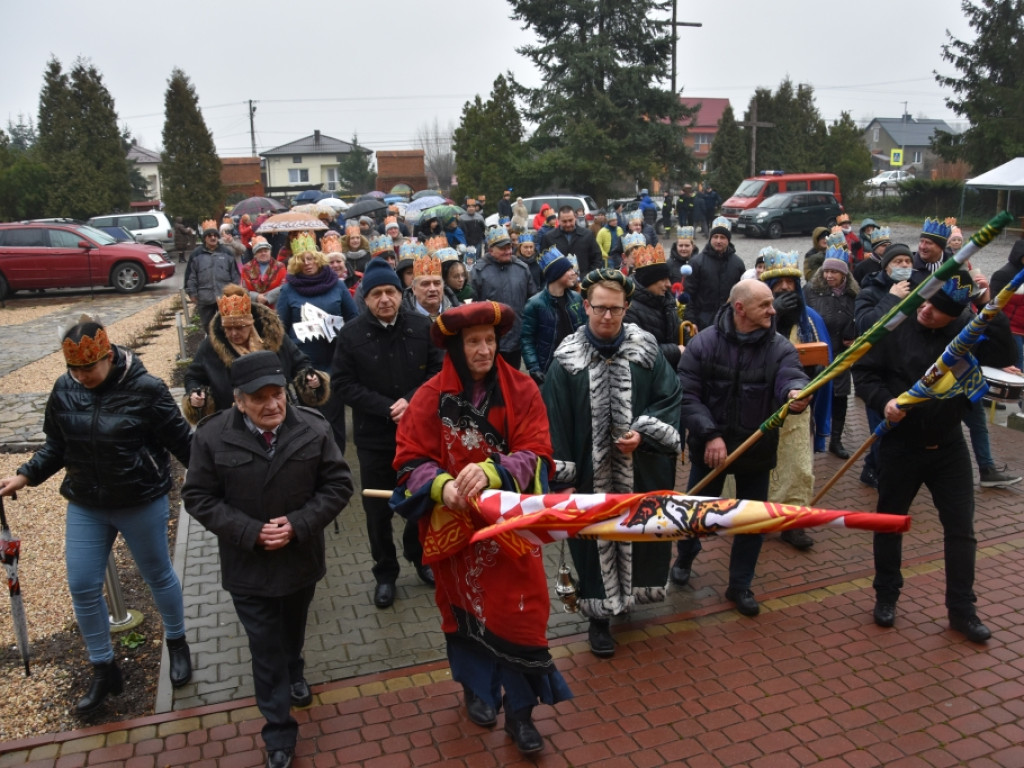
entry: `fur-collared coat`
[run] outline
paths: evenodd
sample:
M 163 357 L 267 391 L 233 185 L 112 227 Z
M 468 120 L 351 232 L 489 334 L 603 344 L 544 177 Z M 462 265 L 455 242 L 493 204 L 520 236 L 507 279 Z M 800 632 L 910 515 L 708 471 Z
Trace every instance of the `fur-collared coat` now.
M 554 482 L 563 481 L 580 493 L 629 493 L 672 489 L 676 462 L 681 447 L 679 434 L 681 391 L 678 378 L 651 335 L 632 323 L 623 323 L 624 338 L 614 355 L 607 360 L 591 343 L 585 325 L 561 342 L 548 369 L 542 392 L 549 417 L 553 454 L 558 472 Z M 585 616 L 603 618 L 628 611 L 634 604 L 664 600 L 672 543 L 636 543 L 572 540 L 569 544 L 580 579 L 580 607 Z M 641 434 L 641 443 L 635 452 L 627 455 L 615 448 L 614 430 L 630 430 Z
M 239 356 L 228 340 L 218 313 L 211 323 L 211 333 L 201 343 L 185 375 L 185 392 L 182 402 L 183 413 L 188 421 L 194 425 L 207 416 L 230 407 L 234 402 L 230 370 L 231 365 Z M 297 400 L 307 406 L 318 407 L 327 403 L 330 395 L 329 375 L 315 370 L 308 358 L 285 333 L 280 320 L 274 310 L 253 303 L 252 310 L 255 330 L 263 340 L 266 350 L 276 353 L 281 361 L 285 377 L 291 384 L 289 395 L 292 401 Z M 199 388 L 207 393 L 205 406 L 200 410 L 190 403 L 190 393 Z M 318 388 L 309 388 L 305 381 L 306 374 L 312 371 L 316 373 L 321 382 Z

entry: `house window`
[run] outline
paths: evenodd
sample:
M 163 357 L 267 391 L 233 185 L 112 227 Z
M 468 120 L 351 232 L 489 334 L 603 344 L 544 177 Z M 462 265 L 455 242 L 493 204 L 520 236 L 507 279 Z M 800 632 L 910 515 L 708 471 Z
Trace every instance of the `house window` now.
M 338 169 L 333 167 L 329 167 L 325 169 L 326 181 L 326 189 L 330 192 L 334 192 L 339 190 L 338 175 Z
M 696 145 L 699 146 L 705 145 L 710 146 L 712 142 L 712 137 L 708 134 L 696 134 Z
M 875 126 L 872 133 L 872 142 L 877 144 L 879 140 L 879 127 Z
M 293 156 L 292 161 L 292 163 L 297 165 L 302 163 L 302 156 Z
M 922 160 L 922 151 L 914 151 L 913 156 L 912 163 L 920 163 Z
M 289 183 L 293 184 L 302 183 L 309 183 L 309 173 L 308 169 L 301 168 L 299 169 L 289 169 L 288 173 L 289 175 Z

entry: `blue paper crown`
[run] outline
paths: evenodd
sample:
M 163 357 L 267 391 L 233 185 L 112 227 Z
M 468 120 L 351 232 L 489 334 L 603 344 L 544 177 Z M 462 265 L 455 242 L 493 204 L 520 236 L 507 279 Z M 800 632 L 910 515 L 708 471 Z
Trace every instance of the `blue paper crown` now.
M 677 227 L 676 234 L 677 239 L 684 238 L 693 240 L 695 236 L 695 228 L 692 226 L 681 226 Z
M 411 259 L 415 257 L 417 243 L 413 241 L 409 240 L 404 242 L 400 245 L 399 254 L 399 259 Z
M 647 241 L 643 233 L 638 232 L 634 232 L 626 235 L 622 238 L 623 250 L 627 251 L 631 248 L 646 245 Z
M 848 265 L 850 260 L 850 252 L 844 248 L 830 247 L 827 248 L 824 257 L 825 261 L 831 260 L 840 261 Z
M 446 247 L 435 251 L 433 255 L 442 262 L 445 262 L 459 259 L 459 254 L 454 248 Z
M 375 255 L 389 250 L 393 250 L 394 245 L 393 240 L 389 235 L 379 235 L 372 238 L 369 243 L 371 255 Z
M 626 214 L 627 221 L 638 220 L 643 220 L 643 212 L 639 209 L 633 209 Z
M 765 255 L 765 268 L 761 276 L 762 281 L 783 277 L 791 277 L 799 279 L 802 275 L 800 267 L 800 255 L 798 251 L 784 252 L 772 248 L 770 252 Z
M 545 274 L 550 266 L 559 259 L 566 259 L 567 257 L 560 252 L 556 247 L 552 246 L 542 255 L 539 263 L 543 274 L 544 272 Z
M 414 243 L 412 251 L 414 258 L 419 258 L 428 254 L 428 250 L 425 244 L 420 242 Z
M 961 272 L 956 274 L 945 282 L 942 287 L 942 291 L 950 297 L 953 301 L 962 306 L 966 306 L 969 301 L 974 285 L 967 273 Z
M 519 244 L 526 243 L 535 243 L 533 233 L 525 233 L 520 234 L 518 240 Z
M 840 226 L 834 226 L 827 237 L 826 244 L 826 248 L 849 248 L 845 236 Z
M 872 246 L 874 246 L 884 242 L 891 242 L 891 229 L 888 227 L 880 227 L 873 232 L 869 237 Z
M 504 226 L 496 226 L 487 231 L 486 236 L 486 242 L 488 247 L 501 242 L 510 241 L 509 234 Z
M 929 235 L 941 238 L 945 240 L 951 235 L 952 228 L 956 223 L 956 219 L 948 218 L 943 221 L 926 217 L 922 229 L 922 235 Z
M 711 225 L 711 229 L 719 228 L 723 228 L 731 232 L 731 223 L 729 219 L 723 216 L 718 216 L 713 220 Z

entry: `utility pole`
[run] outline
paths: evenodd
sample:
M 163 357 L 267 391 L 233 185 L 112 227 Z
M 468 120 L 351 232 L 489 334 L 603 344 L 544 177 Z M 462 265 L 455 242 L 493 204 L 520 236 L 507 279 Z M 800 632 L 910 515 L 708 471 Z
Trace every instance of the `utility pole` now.
M 252 156 L 256 157 L 256 148 L 254 126 L 254 117 L 256 110 L 253 100 L 248 100 L 249 118 L 250 125 L 251 147 Z
M 678 95 L 676 78 L 677 70 L 677 63 L 678 27 L 702 27 L 702 23 L 698 22 L 681 22 L 677 21 L 677 6 L 678 0 L 673 0 L 672 9 L 672 18 L 671 22 L 658 22 L 663 25 L 668 25 L 672 27 L 672 53 L 671 88 L 673 95 Z
M 776 124 L 768 122 L 759 122 L 757 119 L 757 103 L 755 94 L 751 109 L 751 120 L 737 123 L 740 127 L 748 127 L 752 129 L 751 152 L 751 167 L 750 176 L 756 175 L 756 154 L 757 132 L 758 127 L 765 128 L 774 128 Z

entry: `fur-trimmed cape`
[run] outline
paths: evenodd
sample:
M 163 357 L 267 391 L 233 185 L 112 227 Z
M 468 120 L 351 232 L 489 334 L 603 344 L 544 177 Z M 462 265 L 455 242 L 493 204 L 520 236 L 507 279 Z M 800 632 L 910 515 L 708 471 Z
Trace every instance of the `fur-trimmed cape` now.
M 196 424 L 206 416 L 229 407 L 233 404 L 233 393 L 230 378 L 230 366 L 239 356 L 228 340 L 218 313 L 210 325 L 211 334 L 202 341 L 185 375 L 185 392 L 182 402 L 183 414 L 192 425 Z M 252 309 L 255 330 L 262 339 L 266 350 L 276 353 L 280 359 L 286 379 L 290 381 L 289 398 L 308 406 L 319 407 L 327 403 L 330 396 L 330 379 L 328 374 L 314 369 L 308 358 L 285 333 L 282 323 L 274 311 L 254 302 Z M 195 408 L 190 401 L 190 393 L 201 388 L 207 395 L 204 408 Z M 314 372 L 321 382 L 319 387 L 311 388 L 305 383 L 306 374 Z

